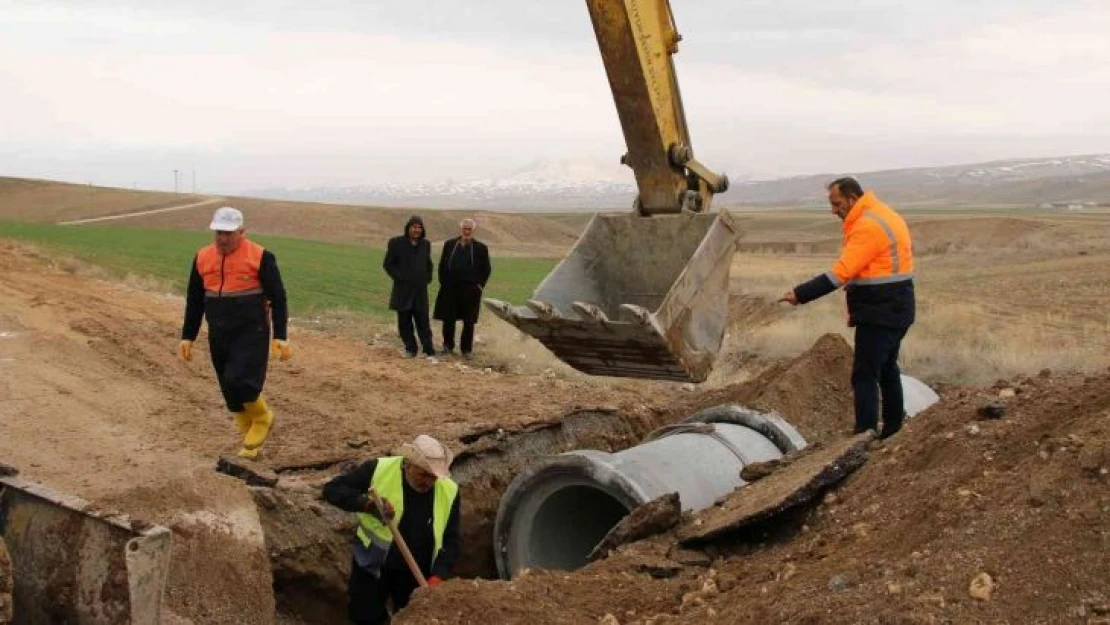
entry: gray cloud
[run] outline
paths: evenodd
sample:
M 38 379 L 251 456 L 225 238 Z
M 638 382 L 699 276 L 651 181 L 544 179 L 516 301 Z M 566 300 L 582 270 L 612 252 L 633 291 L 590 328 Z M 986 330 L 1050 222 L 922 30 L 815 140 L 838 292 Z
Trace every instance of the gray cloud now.
M 333 184 L 490 175 L 542 156 L 615 159 L 624 146 L 584 2 L 503 0 L 388 2 L 324 0 L 243 5 L 205 0 L 190 2 L 0 2 L 0 173 L 166 187 L 167 169 L 199 167 L 209 190 L 225 191 L 271 184 Z M 854 2 L 671 0 L 684 39 L 677 61 L 692 134 L 700 158 L 742 177 L 932 164 L 988 158 L 1108 151 L 1104 129 L 1110 122 L 1110 7 L 1101 2 L 1044 0 L 903 2 L 868 0 Z

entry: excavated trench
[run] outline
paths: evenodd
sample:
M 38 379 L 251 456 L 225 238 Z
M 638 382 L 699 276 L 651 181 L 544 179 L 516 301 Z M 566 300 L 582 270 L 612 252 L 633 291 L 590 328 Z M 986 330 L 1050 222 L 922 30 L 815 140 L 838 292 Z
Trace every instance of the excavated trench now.
M 456 456 L 451 472 L 462 488 L 462 552 L 455 573 L 466 578 L 498 578 L 498 569 L 494 555 L 494 528 L 501 497 L 518 474 L 549 456 L 584 448 L 616 452 L 630 447 L 672 417 L 660 412 L 645 416 L 626 415 L 610 409 L 578 410 L 559 419 L 512 432 L 497 430 L 475 432 L 460 439 L 466 447 Z M 272 566 L 274 593 L 279 614 L 314 623 L 345 623 L 346 589 L 355 523 L 352 515 L 332 507 L 320 498 L 321 487 L 329 478 L 353 465 L 353 460 L 321 469 L 281 470 L 274 486 L 252 486 Z M 600 520 L 602 534 L 628 511 L 614 508 L 609 516 Z

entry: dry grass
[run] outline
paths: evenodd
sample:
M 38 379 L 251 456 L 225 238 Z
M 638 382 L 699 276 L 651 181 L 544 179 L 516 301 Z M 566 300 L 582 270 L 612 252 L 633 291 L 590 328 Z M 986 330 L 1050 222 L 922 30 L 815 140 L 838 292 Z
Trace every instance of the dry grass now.
M 1044 247 L 1022 239 L 1014 248 L 994 248 L 984 253 L 978 245 L 960 250 L 949 248 L 940 256 L 921 256 L 917 282 L 918 316 L 903 345 L 900 362 L 904 372 L 927 382 L 952 382 L 978 385 L 1021 375 L 1032 375 L 1042 370 L 1094 372 L 1110 366 L 1110 279 L 1105 278 L 1110 253 L 1103 251 L 1078 255 L 1071 250 L 1058 251 L 1056 241 L 1045 241 Z M 739 318 L 722 353 L 723 364 L 743 362 L 744 357 L 772 360 L 796 356 L 810 347 L 816 338 L 826 333 L 837 333 L 852 341 L 852 329 L 845 326 L 846 312 L 843 295 L 835 293 L 817 302 L 793 309 L 781 304 L 783 314 L 766 324 L 745 328 Z M 784 290 L 830 266 L 833 256 L 779 257 L 742 254 L 734 265 L 734 290 L 762 299 L 770 306 Z M 1101 236 L 1097 227 L 1091 236 Z

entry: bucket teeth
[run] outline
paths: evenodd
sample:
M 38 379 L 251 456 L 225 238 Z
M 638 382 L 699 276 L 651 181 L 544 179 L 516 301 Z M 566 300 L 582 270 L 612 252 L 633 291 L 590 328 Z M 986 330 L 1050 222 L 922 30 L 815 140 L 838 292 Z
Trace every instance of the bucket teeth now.
M 636 322 L 648 326 L 652 325 L 652 315 L 650 311 L 640 306 L 629 304 L 623 304 L 619 306 L 619 320 L 629 322 Z
M 549 303 L 540 300 L 532 299 L 526 300 L 526 306 L 530 309 L 541 319 L 548 320 L 556 318 L 558 315 L 553 306 Z
M 592 320 L 598 323 L 609 323 L 610 319 L 601 308 L 593 304 L 576 301 L 572 303 L 572 308 L 585 319 Z
M 510 304 L 501 300 L 489 298 L 485 298 L 484 301 L 487 307 L 499 317 L 508 322 L 515 324 L 519 317 Z

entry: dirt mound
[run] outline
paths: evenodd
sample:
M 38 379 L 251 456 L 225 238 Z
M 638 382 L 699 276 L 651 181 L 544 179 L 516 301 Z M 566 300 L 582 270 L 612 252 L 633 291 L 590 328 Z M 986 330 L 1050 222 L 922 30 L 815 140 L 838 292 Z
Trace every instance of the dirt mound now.
M 1110 611 L 1107 583 L 1110 574 L 1110 374 L 1096 376 L 1022 379 L 988 390 L 949 389 L 942 402 L 910 421 L 904 430 L 872 451 L 870 461 L 817 507 L 712 544 L 704 550 L 712 559 L 709 568 L 683 563 L 670 538 L 662 537 L 624 547 L 612 557 L 573 573 L 533 573 L 511 582 L 456 581 L 418 596 L 399 623 L 529 622 L 535 625 L 562 623 L 769 623 L 1100 622 Z M 998 401 L 1006 413 L 990 420 L 982 407 Z
M 795 426 L 808 442 L 828 441 L 850 432 L 854 421 L 850 376 L 853 350 L 844 338 L 835 334 L 821 336 L 808 351 L 791 360 L 773 365 L 753 379 L 699 395 L 696 399 L 683 405 L 676 413 L 692 413 L 697 409 L 725 403 L 736 403 L 759 410 L 777 412 Z

